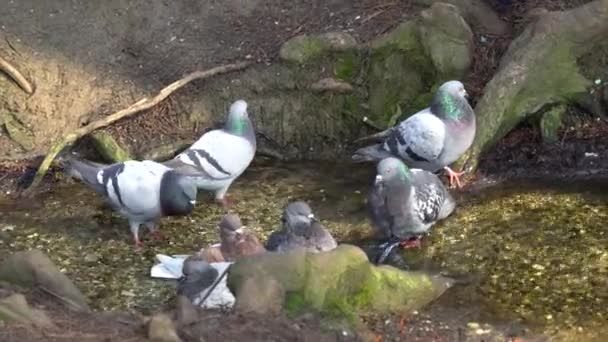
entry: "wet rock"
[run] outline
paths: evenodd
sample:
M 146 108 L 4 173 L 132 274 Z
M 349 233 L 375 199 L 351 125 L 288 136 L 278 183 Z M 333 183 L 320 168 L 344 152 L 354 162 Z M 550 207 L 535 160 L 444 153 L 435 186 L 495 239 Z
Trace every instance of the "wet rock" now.
M 306 34 L 297 36 L 290 39 L 281 46 L 279 53 L 280 58 L 286 61 L 304 64 L 331 51 L 344 51 L 350 49 L 355 48 L 357 44 L 356 40 L 350 35 L 344 32 L 329 32 L 316 36 L 306 35 Z
M 178 335 L 172 320 L 168 315 L 162 313 L 155 315 L 149 320 L 147 330 L 148 335 L 148 339 L 155 342 L 182 342 Z
M 198 313 L 196 308 L 188 298 L 184 296 L 178 295 L 176 301 L 176 317 L 177 325 L 181 327 L 182 326 L 188 325 L 195 322 L 198 318 Z
M 275 278 L 263 277 L 246 278 L 236 294 L 236 298 L 235 309 L 239 312 L 254 312 L 260 314 L 276 314 L 281 311 L 285 296 L 285 292 L 283 287 Z
M 49 328 L 56 327 L 44 311 L 31 308 L 22 294 L 14 294 L 0 300 L 0 322 L 4 321 L 7 322 L 15 321 L 24 324 L 32 325 L 41 328 Z
M 105 131 L 96 131 L 90 135 L 97 151 L 103 158 L 109 162 L 120 162 L 132 159 L 132 157 L 130 153 L 122 147 L 120 145 L 114 138 L 111 134 Z
M 39 250 L 35 249 L 29 251 L 17 252 L 11 255 L 0 264 L 0 281 L 5 281 L 12 284 L 28 288 L 37 287 L 41 287 L 55 295 L 73 308 L 81 310 L 88 310 L 87 300 L 80 291 L 67 276 L 63 274 L 47 256 Z
M 406 312 L 420 308 L 439 296 L 452 285 L 451 280 L 418 272 L 408 272 L 399 270 L 391 266 L 374 266 L 368 260 L 364 252 L 357 247 L 343 244 L 328 252 L 309 254 L 299 250 L 283 254 L 270 253 L 242 259 L 236 262 L 229 273 L 228 282 L 231 291 L 237 294 L 237 304 L 240 300 L 239 294 L 247 293 L 247 297 L 263 296 L 267 297 L 275 291 L 276 300 L 280 299 L 282 292 L 278 289 L 264 293 L 272 278 L 286 294 L 282 306 L 290 312 L 295 313 L 313 310 L 342 317 L 353 318 L 358 313 L 384 313 L 396 311 Z
M 422 24 L 420 28 L 421 41 L 430 57 L 437 72 L 442 75 L 444 79 L 453 78 L 461 78 L 470 66 L 472 62 L 474 44 L 472 31 L 467 23 L 460 15 L 457 7 L 453 5 L 444 3 L 435 3 L 428 9 L 421 12 L 421 18 Z

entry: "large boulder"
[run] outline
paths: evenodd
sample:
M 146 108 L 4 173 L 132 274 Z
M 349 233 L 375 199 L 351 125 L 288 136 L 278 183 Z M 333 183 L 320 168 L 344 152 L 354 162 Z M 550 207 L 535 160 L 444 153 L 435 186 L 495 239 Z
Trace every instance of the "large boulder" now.
M 331 251 L 320 253 L 308 253 L 298 250 L 283 254 L 270 253 L 241 259 L 232 266 L 228 276 L 228 285 L 232 292 L 236 294 L 236 308 L 243 302 L 253 302 L 248 297 L 264 297 L 266 301 L 257 301 L 247 309 L 258 312 L 272 312 L 274 308 L 267 308 L 260 305 L 265 302 L 274 307 L 278 297 L 282 302 L 282 307 L 292 314 L 311 310 L 342 318 L 355 318 L 356 313 L 370 313 L 407 312 L 421 308 L 442 294 L 453 283 L 449 279 L 418 272 L 406 272 L 390 266 L 375 266 L 369 262 L 365 253 L 358 247 L 343 244 Z M 266 284 L 272 284 L 273 291 L 266 290 Z M 274 293 L 277 298 L 269 298 L 269 293 Z M 258 289 L 259 294 L 253 290 Z
M 56 296 L 74 309 L 83 310 L 89 310 L 86 298 L 67 276 L 61 272 L 53 262 L 40 250 L 35 249 L 28 251 L 17 252 L 11 255 L 0 264 L 0 281 L 4 281 L 19 286 L 27 288 L 39 287 Z

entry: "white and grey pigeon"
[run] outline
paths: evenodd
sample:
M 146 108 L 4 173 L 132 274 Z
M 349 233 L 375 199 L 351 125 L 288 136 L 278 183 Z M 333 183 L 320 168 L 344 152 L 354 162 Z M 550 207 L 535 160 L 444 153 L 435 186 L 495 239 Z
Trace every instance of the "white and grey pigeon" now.
M 285 209 L 281 218 L 282 224 L 281 229 L 272 233 L 269 237 L 266 244 L 266 249 L 270 251 L 285 252 L 303 247 L 307 252 L 322 252 L 331 250 L 337 247 L 337 243 L 330 233 L 315 217 L 309 205 L 302 201 L 297 201 L 289 204 Z
M 382 238 L 389 239 L 390 248 L 399 245 L 406 247 L 418 246 L 420 236 L 428 231 L 437 221 L 445 218 L 451 214 L 455 208 L 455 201 L 439 178 L 431 172 L 419 169 L 409 169 L 399 158 L 389 157 L 380 161 L 377 166 L 377 174 L 373 188 L 368 198 L 368 206 L 370 218 L 376 230 Z
M 243 100 L 237 100 L 230 107 L 228 117 L 222 129 L 217 129 L 206 132 L 190 147 L 172 159 L 163 164 L 182 174 L 187 175 L 193 178 L 199 190 L 214 192 L 216 201 L 228 207 L 228 202 L 225 196 L 228 189 L 235 179 L 243 173 L 253 160 L 256 150 L 256 141 L 255 132 L 247 111 L 248 104 Z
M 467 94 L 463 84 L 459 81 L 449 81 L 442 84 L 438 89 L 433 98 L 430 106 L 414 114 L 394 127 L 368 137 L 358 140 L 380 140 L 381 142 L 377 144 L 361 148 L 353 154 L 352 159 L 356 162 L 377 161 L 390 156 L 396 156 L 402 159 L 410 168 L 418 168 L 433 172 L 443 169 L 447 171 L 452 185 L 455 181 L 458 187 L 462 187 L 459 178 L 464 172 L 454 172 L 449 166 L 468 150 L 474 140 L 476 128 L 476 120 L 474 112 L 466 98 Z
M 179 174 L 175 171 L 159 163 L 147 160 L 141 161 L 128 161 L 107 165 L 92 162 L 69 157 L 61 160 L 65 172 L 69 175 L 82 181 L 98 193 L 104 196 L 113 209 L 128 219 L 136 249 L 140 249 L 142 245 L 138 233 L 140 225 L 144 224 L 156 238 L 163 238 L 162 233 L 156 229 L 159 219 L 164 216 L 185 216 L 191 213 L 196 203 L 197 189 L 192 179 Z

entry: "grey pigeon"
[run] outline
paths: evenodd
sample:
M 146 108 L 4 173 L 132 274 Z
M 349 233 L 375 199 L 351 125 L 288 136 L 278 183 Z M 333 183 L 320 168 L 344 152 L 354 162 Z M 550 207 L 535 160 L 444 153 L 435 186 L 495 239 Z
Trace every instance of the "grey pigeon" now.
M 414 114 L 396 126 L 361 140 L 379 139 L 380 143 L 358 149 L 351 158 L 356 162 L 378 161 L 387 157 L 394 156 L 401 158 L 411 168 L 418 168 L 432 172 L 436 172 L 442 169 L 446 170 L 450 178 L 450 185 L 454 182 L 461 188 L 459 177 L 465 172 L 457 173 L 448 167 L 459 158 L 471 145 L 474 139 L 476 128 L 476 120 L 474 112 L 466 98 L 467 94 L 463 84 L 458 81 L 448 81 L 441 85 L 432 99 L 431 106 Z
M 177 294 L 185 296 L 191 300 L 189 301 L 194 301 L 200 294 L 202 292 L 213 284 L 219 275 L 218 270 L 213 267 L 200 256 L 198 255 L 194 255 L 185 259 L 182 270 L 183 276 L 178 281 Z
M 332 250 L 337 247 L 337 243 L 327 229 L 317 220 L 308 204 L 302 201 L 297 201 L 289 204 L 284 211 L 281 219 L 282 223 L 281 229 L 272 233 L 269 237 L 265 248 L 270 251 L 284 252 L 300 248 L 304 248 L 309 252 L 320 252 Z
M 253 160 L 256 150 L 256 141 L 255 132 L 247 111 L 247 103 L 243 100 L 237 100 L 230 107 L 228 118 L 222 129 L 217 129 L 206 132 L 190 147 L 172 159 L 163 164 L 182 174 L 193 177 L 199 190 L 214 192 L 216 201 L 228 207 L 228 202 L 225 195 L 233 181 L 242 174 Z
M 163 237 L 157 229 L 159 219 L 164 216 L 183 216 L 191 213 L 196 203 L 197 189 L 193 181 L 188 177 L 181 175 L 162 164 L 147 160 L 143 161 L 128 161 L 108 165 L 100 164 L 68 157 L 61 160 L 65 172 L 69 175 L 82 181 L 98 193 L 104 196 L 113 209 L 129 220 L 130 229 L 133 235 L 136 249 L 140 249 L 142 245 L 138 233 L 140 224 L 145 224 L 155 237 Z
M 393 157 L 388 157 L 379 162 L 377 166 L 377 174 L 373 189 L 368 198 L 369 215 L 374 226 L 381 237 L 399 242 L 407 247 L 409 241 L 419 243 L 418 238 L 429 230 L 437 221 L 445 218 L 453 212 L 456 204 L 453 198 L 437 176 L 427 171 L 418 169 L 409 169 L 400 159 Z M 390 248 L 395 247 L 393 243 Z

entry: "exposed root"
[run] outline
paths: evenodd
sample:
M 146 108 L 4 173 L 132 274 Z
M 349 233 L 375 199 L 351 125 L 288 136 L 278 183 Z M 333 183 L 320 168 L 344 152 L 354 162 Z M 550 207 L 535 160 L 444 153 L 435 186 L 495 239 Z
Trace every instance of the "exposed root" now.
M 29 94 L 33 94 L 34 90 L 33 86 L 31 84 L 23 75 L 19 70 L 3 58 L 0 55 L 0 70 L 4 71 L 7 75 L 11 77 L 25 92 Z
M 160 90 L 158 94 L 152 98 L 143 98 L 130 106 L 105 117 L 90 123 L 67 134 L 50 148 L 45 158 L 39 167 L 31 184 L 22 194 L 28 196 L 33 194 L 35 189 L 39 184 L 47 172 L 51 164 L 60 152 L 68 145 L 72 144 L 80 138 L 90 133 L 95 130 L 109 125 L 119 120 L 155 106 L 166 98 L 175 91 L 194 80 L 201 79 L 205 79 L 213 76 L 243 69 L 253 64 L 252 62 L 241 62 L 219 66 L 205 71 L 198 71 L 191 73 Z

